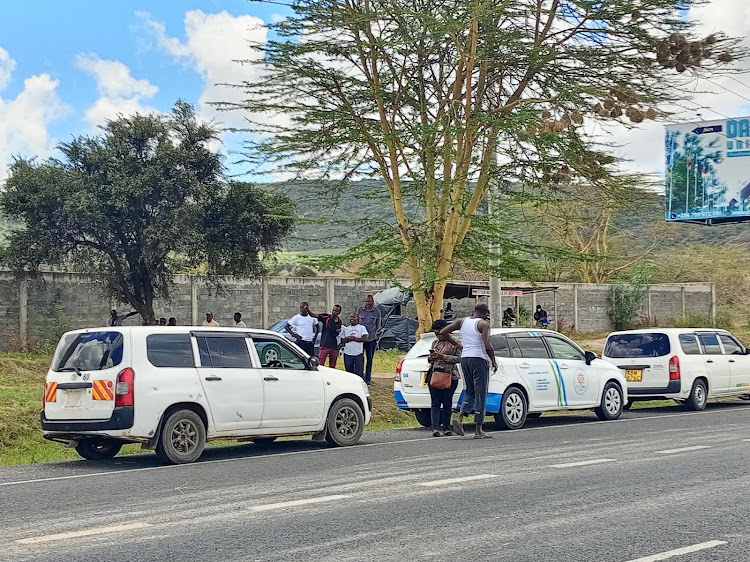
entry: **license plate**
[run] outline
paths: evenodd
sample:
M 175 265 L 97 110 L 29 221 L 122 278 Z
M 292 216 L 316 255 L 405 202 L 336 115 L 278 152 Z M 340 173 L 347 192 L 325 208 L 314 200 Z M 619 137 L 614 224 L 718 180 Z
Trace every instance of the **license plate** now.
M 638 382 L 642 381 L 642 369 L 630 369 L 626 371 L 626 381 L 633 382 Z
M 421 376 L 421 382 L 423 387 L 427 387 L 428 385 L 426 378 L 427 373 L 425 372 L 423 372 Z
M 76 408 L 81 407 L 81 404 L 83 396 L 83 390 L 66 390 L 66 408 Z

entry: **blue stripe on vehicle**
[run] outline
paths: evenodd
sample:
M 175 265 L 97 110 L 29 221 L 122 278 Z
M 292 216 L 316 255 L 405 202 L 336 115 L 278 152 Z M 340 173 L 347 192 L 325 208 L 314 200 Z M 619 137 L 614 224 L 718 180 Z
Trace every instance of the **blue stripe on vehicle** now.
M 565 386 L 564 382 L 558 362 L 552 358 L 552 363 L 555 365 L 556 373 L 559 379 L 561 384 L 562 394 L 565 406 L 569 405 L 568 404 Z
M 459 398 L 456 405 L 457 409 L 461 409 L 460 408 L 463 403 L 465 399 L 465 390 L 462 390 L 459 396 Z
M 394 390 L 394 396 L 397 406 L 402 409 L 408 409 L 408 404 L 404 398 L 402 393 L 398 390 Z
M 486 405 L 486 409 L 487 413 L 494 414 L 500 412 L 500 406 L 502 399 L 502 393 L 488 393 Z

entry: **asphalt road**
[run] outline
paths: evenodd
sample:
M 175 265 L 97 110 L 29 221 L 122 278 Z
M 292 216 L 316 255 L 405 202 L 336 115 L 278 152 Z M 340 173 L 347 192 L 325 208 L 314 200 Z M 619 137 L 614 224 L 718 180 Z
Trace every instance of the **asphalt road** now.
M 432 438 L 426 430 L 368 432 L 359 446 L 336 450 L 307 440 L 286 441 L 264 446 L 251 444 L 209 449 L 198 464 L 160 467 L 153 454 L 117 458 L 107 463 L 78 461 L 0 468 L 0 560 L 131 561 L 339 560 L 606 561 L 618 562 L 748 560 L 750 515 L 747 496 L 750 453 L 750 403 L 726 400 L 699 413 L 663 408 L 627 412 L 619 422 L 598 422 L 592 413 L 551 416 L 529 421 L 525 430 L 494 432 L 494 440 L 475 441 L 468 436 Z

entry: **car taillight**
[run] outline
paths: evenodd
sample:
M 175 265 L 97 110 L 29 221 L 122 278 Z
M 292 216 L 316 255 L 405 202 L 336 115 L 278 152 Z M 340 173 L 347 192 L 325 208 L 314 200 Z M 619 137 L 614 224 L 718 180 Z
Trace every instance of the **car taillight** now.
M 115 406 L 134 406 L 134 378 L 135 374 L 132 368 L 126 368 L 120 372 L 117 376 L 115 388 Z
M 395 381 L 401 381 L 401 374 L 402 366 L 404 361 L 402 358 L 397 365 L 396 370 Z
M 44 410 L 46 407 L 46 397 L 48 389 L 48 385 L 49 386 L 47 382 L 44 383 L 44 388 L 42 400 L 42 409 Z
M 669 361 L 669 380 L 680 380 L 681 377 L 680 372 L 679 360 L 677 356 L 672 356 Z

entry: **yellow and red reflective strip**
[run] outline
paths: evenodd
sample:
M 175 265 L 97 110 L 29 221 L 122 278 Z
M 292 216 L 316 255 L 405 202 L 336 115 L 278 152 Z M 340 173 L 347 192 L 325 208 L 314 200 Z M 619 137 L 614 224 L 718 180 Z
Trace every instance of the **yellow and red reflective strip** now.
M 114 400 L 114 392 L 113 385 L 112 381 L 108 380 L 94 380 L 92 387 L 92 400 Z
M 44 398 L 45 402 L 56 402 L 57 382 L 49 382 L 45 384 L 45 393 Z

